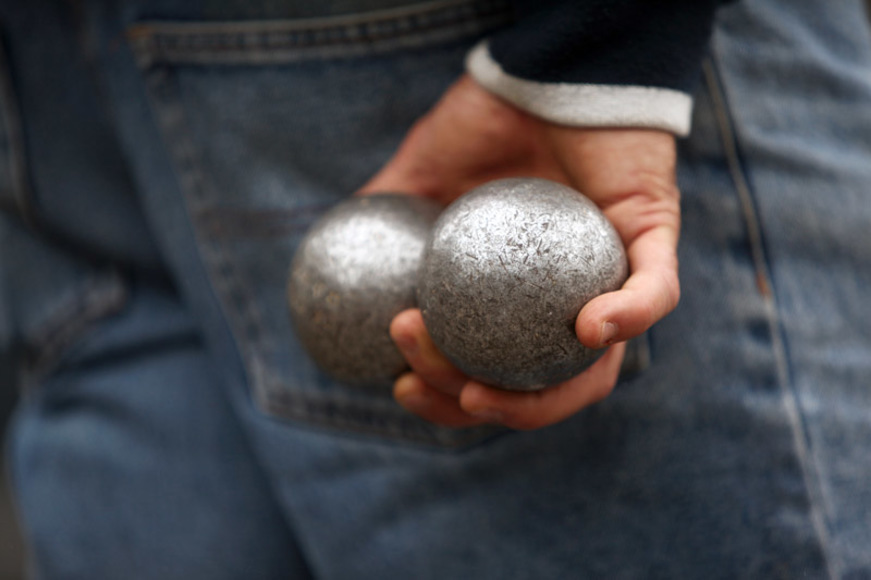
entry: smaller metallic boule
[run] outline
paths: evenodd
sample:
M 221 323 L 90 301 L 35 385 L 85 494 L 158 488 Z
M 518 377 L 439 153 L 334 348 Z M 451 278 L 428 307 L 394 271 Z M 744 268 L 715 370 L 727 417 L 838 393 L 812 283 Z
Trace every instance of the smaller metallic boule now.
M 354 197 L 336 206 L 315 223 L 302 241 L 293 259 L 288 285 L 288 304 L 297 335 L 311 357 L 321 369 L 339 381 L 359 386 L 388 386 L 408 365 L 388 335 L 391 319 L 402 310 L 416 306 L 416 286 L 426 238 L 442 207 L 430 200 L 398 194 L 383 194 Z
M 571 188 L 544 179 L 503 179 L 476 188 L 450 205 L 436 222 L 427 245 L 417 298 L 426 326 L 436 346 L 463 372 L 485 383 L 513 390 L 532 391 L 569 379 L 590 366 L 602 353 L 583 346 L 575 334 L 575 320 L 582 307 L 595 296 L 620 288 L 627 277 L 627 263 L 621 240 L 611 224 L 593 202 Z

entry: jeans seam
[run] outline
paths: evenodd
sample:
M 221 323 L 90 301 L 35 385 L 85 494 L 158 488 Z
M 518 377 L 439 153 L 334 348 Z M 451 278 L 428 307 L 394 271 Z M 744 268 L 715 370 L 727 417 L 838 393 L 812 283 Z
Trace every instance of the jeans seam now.
M 119 311 L 127 302 L 128 294 L 122 278 L 118 272 L 112 270 L 107 275 L 93 276 L 70 300 L 63 302 L 54 314 L 33 333 L 27 347 L 33 354 L 27 359 L 25 372 L 21 374 L 21 391 L 26 392 L 33 389 L 41 379 L 49 374 L 61 360 L 64 350 L 94 322 Z
M 261 342 L 261 329 L 260 314 L 253 301 L 244 290 L 244 285 L 237 283 L 238 277 L 231 262 L 220 251 L 213 249 L 211 240 L 205 238 L 193 218 L 205 210 L 207 181 L 196 160 L 195 148 L 184 129 L 184 111 L 176 96 L 170 94 L 173 90 L 169 70 L 152 70 L 146 76 L 148 84 L 161 106 L 155 107 L 155 113 L 167 137 L 167 146 L 175 163 L 182 189 L 189 193 L 185 197 L 185 203 L 198 242 L 197 249 L 209 272 L 219 294 L 226 297 L 220 303 L 224 314 L 242 340 L 237 346 L 241 352 L 249 382 L 253 388 L 265 380 L 262 361 L 253 347 Z
M 787 412 L 792 431 L 795 450 L 799 459 L 805 487 L 810 501 L 811 519 L 823 552 L 829 577 L 837 579 L 840 575 L 840 566 L 830 548 L 831 541 L 828 529 L 828 515 L 825 508 L 824 495 L 819 473 L 811 450 L 812 445 L 804 416 L 798 403 L 799 395 L 796 391 L 789 362 L 789 355 L 774 288 L 760 220 L 756 208 L 753 191 L 743 162 L 740 155 L 740 148 L 729 108 L 726 94 L 721 82 L 716 57 L 712 55 L 703 62 L 703 72 L 706 85 L 711 95 L 722 147 L 730 175 L 739 200 L 751 250 L 757 286 L 764 302 L 776 360 L 777 374 L 781 392 L 781 399 Z
M 378 11 L 351 17 L 294 20 L 178 23 L 174 22 L 145 22 L 129 28 L 127 36 L 143 69 L 158 63 L 243 64 L 278 64 L 325 57 L 337 58 L 366 55 L 477 34 L 508 23 L 512 17 L 506 0 L 453 0 L 449 2 L 433 2 L 399 11 Z
M 372 400 L 366 403 L 340 399 L 335 397 L 318 397 L 300 393 L 292 393 L 286 390 L 270 389 L 269 396 L 260 395 L 259 406 L 269 414 L 282 419 L 300 421 L 308 424 L 325 426 L 330 428 L 374 435 L 383 435 L 413 443 L 436 446 L 450 450 L 463 450 L 506 432 L 505 428 L 486 426 L 457 430 L 438 427 L 400 410 L 388 409 L 386 403 L 378 405 L 379 401 Z

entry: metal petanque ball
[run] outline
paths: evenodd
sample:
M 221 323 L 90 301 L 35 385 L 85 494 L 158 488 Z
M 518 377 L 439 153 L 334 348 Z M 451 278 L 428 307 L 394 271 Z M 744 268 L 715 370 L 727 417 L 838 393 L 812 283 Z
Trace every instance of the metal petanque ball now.
M 502 179 L 478 187 L 452 203 L 437 220 L 427 243 L 417 300 L 427 328 L 436 346 L 463 372 L 487 384 L 513 390 L 532 391 L 572 378 L 591 365 L 603 353 L 581 345 L 575 333 L 575 320 L 582 307 L 595 296 L 621 288 L 629 270 L 621 240 L 611 224 L 593 202 L 569 187 L 543 179 Z
M 416 306 L 415 292 L 425 243 L 433 223 L 442 207 L 430 200 L 397 194 L 353 197 L 333 208 L 314 224 L 301 243 L 293 259 L 288 285 L 288 302 L 292 320 L 301 343 L 318 366 L 333 378 L 348 384 L 363 386 L 389 386 L 408 364 L 389 337 L 389 326 L 392 318 L 402 310 Z

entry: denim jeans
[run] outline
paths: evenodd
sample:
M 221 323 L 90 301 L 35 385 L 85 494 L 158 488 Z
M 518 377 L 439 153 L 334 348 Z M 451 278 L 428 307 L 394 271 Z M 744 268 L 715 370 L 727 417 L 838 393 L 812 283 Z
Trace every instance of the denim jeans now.
M 0 205 L 0 346 L 15 354 L 23 397 L 7 451 L 38 578 L 789 578 L 871 578 L 871 152 L 871 41 L 860 1 L 752 0 L 722 10 L 697 90 L 693 134 L 679 144 L 683 217 L 680 307 L 632 345 L 627 368 L 611 398 L 558 425 L 534 432 L 437 428 L 402 411 L 386 392 L 358 391 L 324 377 L 303 354 L 289 323 L 284 294 L 288 263 L 305 229 L 329 207 L 355 190 L 389 158 L 406 132 L 461 72 L 465 53 L 478 39 L 512 19 L 501 0 L 306 2 L 36 2 L 0 5 Z

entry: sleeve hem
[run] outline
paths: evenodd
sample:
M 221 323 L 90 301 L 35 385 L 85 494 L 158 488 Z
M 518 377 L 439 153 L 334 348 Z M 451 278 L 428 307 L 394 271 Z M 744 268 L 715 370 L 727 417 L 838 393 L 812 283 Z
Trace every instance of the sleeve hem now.
M 486 40 L 474 47 L 467 56 L 466 69 L 473 78 L 486 89 L 539 118 L 562 125 L 581 127 L 631 127 L 661 129 L 682 137 L 689 134 L 691 124 L 692 98 L 687 94 L 677 90 L 657 87 L 625 85 L 559 83 L 532 81 L 510 75 L 492 58 Z

